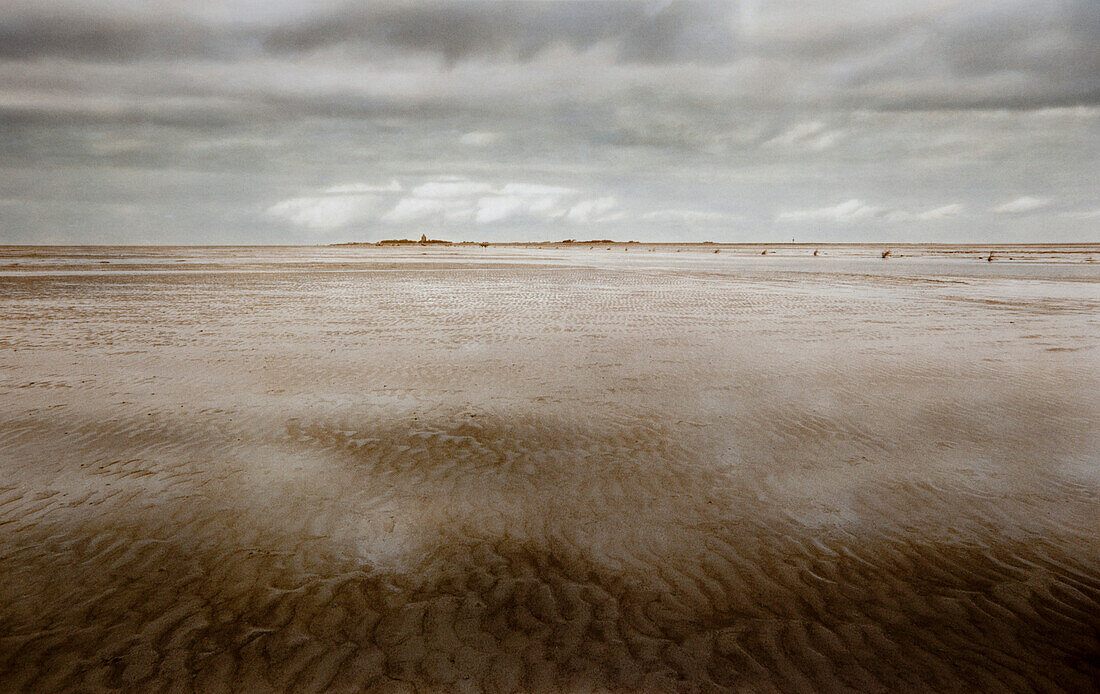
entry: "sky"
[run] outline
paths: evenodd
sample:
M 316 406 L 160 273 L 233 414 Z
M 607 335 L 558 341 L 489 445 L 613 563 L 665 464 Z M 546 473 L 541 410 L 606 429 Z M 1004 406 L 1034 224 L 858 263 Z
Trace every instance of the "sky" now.
M 743 242 L 828 241 L 1038 242 L 1100 241 L 1100 0 L 744 0 L 732 2 L 566 1 L 557 2 L 257 0 L 6 0 L 0 4 L 0 243 L 180 244 L 325 243 L 411 237 L 498 241 L 592 239 Z

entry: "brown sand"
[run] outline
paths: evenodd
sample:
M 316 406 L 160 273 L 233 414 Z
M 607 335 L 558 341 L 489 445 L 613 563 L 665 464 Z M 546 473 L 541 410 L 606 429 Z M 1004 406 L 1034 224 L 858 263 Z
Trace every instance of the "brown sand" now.
M 6 249 L 0 257 L 0 690 L 315 691 L 1089 691 L 1100 678 L 1100 269 L 1085 260 L 1095 247 L 1057 254 L 1017 248 L 1014 263 L 898 246 L 886 262 L 879 248 L 809 247 L 803 252 L 657 247 L 655 252 L 609 254 L 600 249 Z

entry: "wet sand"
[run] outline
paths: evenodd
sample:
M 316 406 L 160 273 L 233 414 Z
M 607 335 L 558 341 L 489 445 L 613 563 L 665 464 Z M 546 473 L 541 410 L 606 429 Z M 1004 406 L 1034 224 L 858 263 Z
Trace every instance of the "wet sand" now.
M 1100 677 L 1100 265 L 1100 247 L 1005 247 L 988 263 L 981 248 L 874 247 L 781 247 L 623 246 L 596 247 L 169 249 L 0 248 L 0 689 L 7 691 L 846 691 L 1092 691 Z

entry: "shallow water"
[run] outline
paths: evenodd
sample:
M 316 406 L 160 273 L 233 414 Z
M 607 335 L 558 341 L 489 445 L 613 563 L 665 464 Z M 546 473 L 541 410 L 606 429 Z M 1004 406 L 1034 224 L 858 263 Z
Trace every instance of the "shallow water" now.
M 818 259 L 793 246 L 762 257 L 754 247 L 565 248 L 536 247 L 191 249 L 0 248 L 0 689 L 175 689 L 499 691 L 826 691 L 1089 690 L 1100 677 L 1100 269 L 1098 248 L 1005 248 L 1012 260 L 980 261 L 980 249 L 906 248 L 884 262 L 879 247 L 830 248 Z

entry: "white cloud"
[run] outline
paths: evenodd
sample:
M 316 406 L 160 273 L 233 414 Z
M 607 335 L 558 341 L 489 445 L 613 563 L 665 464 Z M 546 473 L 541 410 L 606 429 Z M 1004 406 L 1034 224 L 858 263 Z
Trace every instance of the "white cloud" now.
M 643 221 L 668 222 L 691 224 L 701 224 L 725 222 L 743 220 L 744 216 L 723 212 L 697 210 L 689 209 L 664 209 L 648 212 L 640 216 Z
M 781 212 L 776 219 L 780 222 L 830 221 L 842 223 L 847 223 L 864 220 L 880 216 L 884 213 L 883 208 L 869 205 L 857 199 L 852 199 L 833 206 L 804 210 L 798 210 Z
M 393 180 L 389 184 L 379 185 L 357 182 L 331 186 L 316 194 L 287 199 L 270 206 L 266 212 L 271 216 L 284 219 L 304 228 L 320 231 L 337 229 L 378 214 L 388 203 L 387 194 L 399 192 L 403 189 L 399 181 Z
M 504 185 L 496 194 L 478 198 L 476 222 L 486 224 L 519 219 L 559 219 L 569 211 L 568 203 L 579 195 L 579 191 L 569 188 L 536 184 L 513 183 Z
M 1100 208 L 1089 210 L 1083 210 L 1068 212 L 1064 212 L 1059 216 L 1072 219 L 1096 219 L 1100 218 Z
M 395 206 L 381 217 L 382 222 L 402 224 L 428 222 L 432 221 L 446 223 L 454 223 L 467 222 L 474 218 L 475 209 L 469 200 L 461 198 L 437 198 L 409 196 L 399 200 Z
M 464 133 L 459 139 L 460 144 L 472 147 L 485 147 L 495 143 L 502 139 L 500 133 L 480 131 Z
M 488 183 L 472 181 L 459 178 L 445 178 L 423 183 L 412 190 L 412 196 L 419 198 L 444 199 L 464 199 L 474 195 L 489 193 L 493 187 Z
M 483 225 L 521 221 L 539 223 L 562 221 L 573 223 L 591 223 L 620 218 L 616 201 L 611 197 L 583 199 L 581 191 L 566 187 L 516 182 L 497 187 L 485 182 L 454 178 L 426 181 L 413 189 L 388 212 L 381 217 L 382 221 L 390 223 L 416 223 L 435 220 L 445 223 L 472 222 Z
M 811 209 L 782 212 L 775 219 L 780 222 L 794 222 L 827 221 L 841 223 L 850 223 L 874 219 L 883 219 L 889 222 L 917 222 L 938 220 L 957 216 L 965 212 L 965 206 L 957 203 L 941 206 L 918 212 L 881 207 L 867 204 L 857 199 L 852 199 L 834 206 Z
M 331 186 L 315 194 L 299 196 L 278 202 L 267 209 L 268 214 L 308 229 L 333 230 L 353 224 L 373 221 L 396 225 L 429 223 L 448 224 L 471 223 L 486 225 L 508 222 L 541 223 L 560 222 L 581 224 L 616 220 L 624 217 L 613 197 L 585 198 L 582 192 L 573 188 L 533 183 L 516 182 L 499 185 L 458 177 L 442 177 L 422 182 L 408 190 L 397 180 L 381 185 L 358 182 Z
M 477 203 L 476 221 L 480 224 L 488 224 L 522 216 L 528 209 L 527 200 L 521 196 L 492 196 L 479 199 Z
M 585 224 L 612 221 L 623 217 L 622 213 L 616 212 L 617 202 L 614 197 L 608 196 L 595 199 L 584 200 L 576 204 L 569 209 L 565 216 L 566 221 L 577 224 Z
M 396 179 L 385 185 L 375 185 L 363 183 L 358 183 L 342 184 L 329 187 L 324 192 L 328 194 L 351 194 L 374 193 L 399 192 L 403 190 L 402 186 Z
M 1016 199 L 993 208 L 991 211 L 1000 214 L 1020 214 L 1035 211 L 1048 206 L 1052 202 L 1047 198 L 1028 196 L 1023 196 Z
M 819 121 L 811 121 L 798 124 L 777 136 L 770 139 L 763 143 L 763 147 L 776 148 L 785 148 L 821 151 L 831 148 L 839 141 L 842 133 L 838 130 L 828 130 L 826 125 Z
M 896 210 L 888 213 L 886 217 L 888 221 L 897 222 L 926 221 L 930 221 L 953 217 L 960 215 L 965 211 L 965 206 L 961 204 L 950 204 L 931 209 L 921 212 L 914 213 L 901 210 Z
M 571 188 L 537 184 L 511 183 L 501 187 L 500 193 L 506 195 L 541 196 L 562 196 L 576 194 L 580 192 Z
M 319 231 L 337 229 L 370 216 L 383 206 L 383 200 L 375 196 L 361 195 L 324 195 L 298 197 L 278 202 L 267 209 L 269 215 L 287 220 L 301 227 Z

